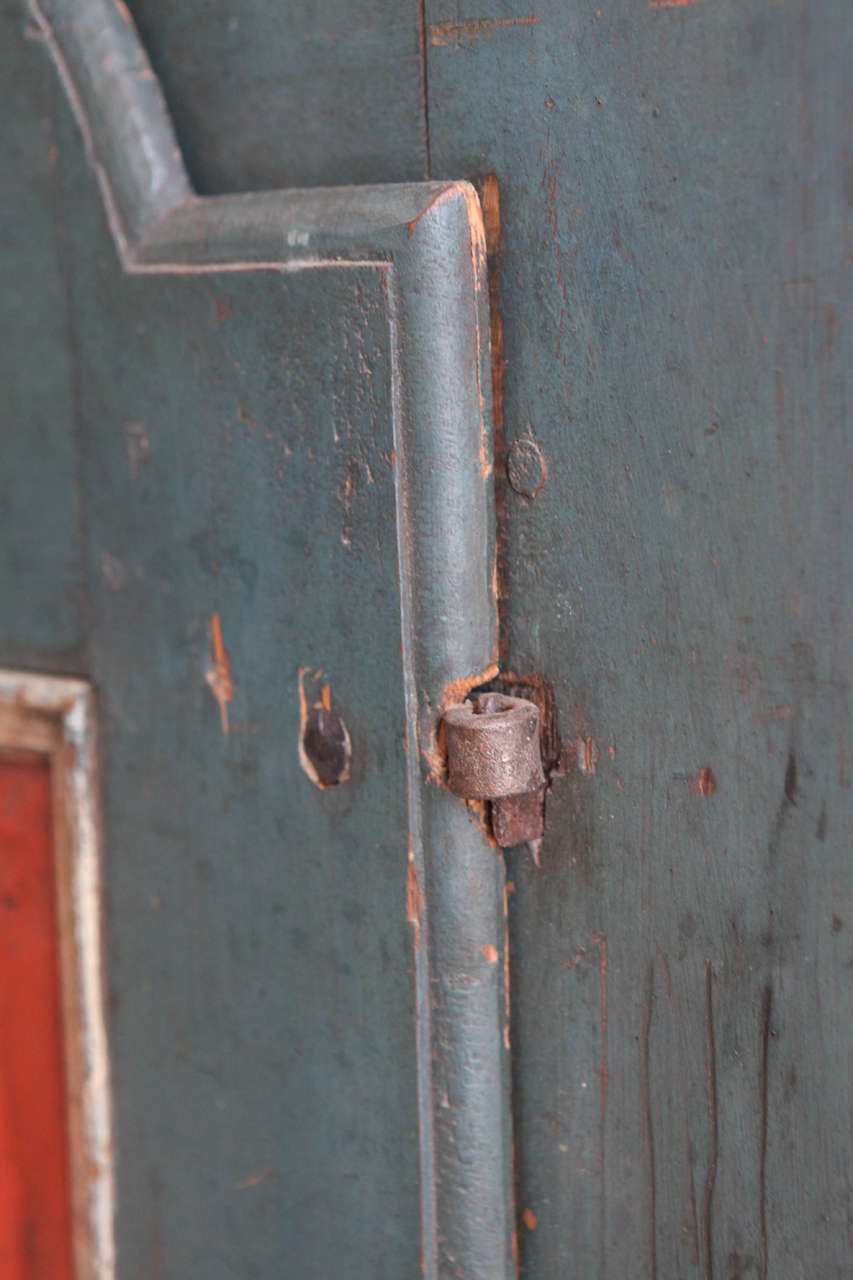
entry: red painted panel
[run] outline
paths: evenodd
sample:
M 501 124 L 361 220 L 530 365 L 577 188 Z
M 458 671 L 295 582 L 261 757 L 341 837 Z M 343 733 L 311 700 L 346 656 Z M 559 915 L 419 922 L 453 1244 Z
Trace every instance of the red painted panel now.
M 0 1280 L 72 1280 L 67 1134 L 65 1102 L 58 945 L 53 861 L 51 780 L 48 762 L 38 757 L 0 761 Z

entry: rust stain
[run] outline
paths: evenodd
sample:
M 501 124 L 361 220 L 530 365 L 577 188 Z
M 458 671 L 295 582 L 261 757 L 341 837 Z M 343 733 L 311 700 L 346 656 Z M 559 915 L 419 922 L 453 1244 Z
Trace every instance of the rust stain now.
M 708 796 L 713 795 L 716 790 L 716 781 L 710 766 L 705 766 L 700 771 L 695 780 L 695 785 L 700 794 L 704 796 Z
M 494 944 L 489 944 L 485 945 L 481 945 L 477 948 L 483 955 L 488 964 L 493 965 L 497 963 L 499 956 L 498 950 Z
M 489 38 L 496 30 L 535 24 L 540 20 L 536 15 L 515 18 L 471 19 L 454 22 L 450 21 L 427 25 L 426 30 L 427 39 L 430 47 L 443 47 L 468 39 Z
M 330 685 L 326 684 L 322 687 L 321 694 L 321 703 L 323 708 L 327 711 L 331 711 L 331 700 Z
M 418 881 L 413 852 L 410 843 L 408 857 L 407 887 L 406 894 L 406 917 L 414 932 L 414 948 L 416 952 L 419 948 L 420 934 L 423 912 L 423 900 Z
M 700 0 L 649 0 L 648 7 L 652 9 L 681 8 L 691 7 L 694 4 L 703 2 Z
M 234 699 L 234 691 L 228 654 L 225 646 L 218 612 L 213 613 L 210 624 L 212 656 L 213 663 L 206 673 L 206 680 L 219 707 L 223 735 L 227 736 L 229 731 L 228 710 L 227 704 Z
M 538 1226 L 538 1220 L 534 1211 L 530 1208 L 526 1208 L 524 1211 L 522 1216 L 525 1227 L 530 1231 L 535 1231 Z
M 220 322 L 232 313 L 232 307 L 218 298 L 214 298 L 214 302 L 216 313 L 217 324 Z

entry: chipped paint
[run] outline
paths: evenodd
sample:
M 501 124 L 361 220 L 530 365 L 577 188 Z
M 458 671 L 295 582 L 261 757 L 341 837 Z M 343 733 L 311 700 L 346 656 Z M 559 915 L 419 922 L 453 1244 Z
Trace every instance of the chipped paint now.
M 344 751 L 346 762 L 343 770 L 334 781 L 324 781 L 319 775 L 305 748 L 305 738 L 309 720 L 309 713 L 313 710 L 332 713 L 331 685 L 327 682 L 320 688 L 319 696 L 310 701 L 305 685 L 306 678 L 316 685 L 323 676 L 323 669 L 319 668 L 312 673 L 310 665 L 298 669 L 299 732 L 298 743 L 298 752 L 300 764 L 304 772 L 319 789 L 325 790 L 350 780 L 351 744 L 346 726 L 340 718 L 336 717 L 338 728 L 342 731 Z
M 423 901 L 414 860 L 414 854 L 410 843 L 408 857 L 407 885 L 406 894 L 406 920 L 412 926 L 414 934 L 414 946 L 416 952 L 419 948 L 420 940 L 420 934 L 423 912 Z
M 258 1171 L 250 1175 L 235 1184 L 235 1190 L 245 1190 L 257 1186 L 271 1178 L 277 1176 L 278 1170 L 273 1167 L 269 1167 Z
M 442 695 L 441 704 L 442 712 L 452 706 L 461 704 L 472 690 L 496 678 L 498 674 L 498 662 L 492 662 L 482 671 L 474 675 L 459 678 L 448 683 L 445 687 Z
M 579 736 L 576 741 L 576 757 L 578 766 L 581 772 L 586 775 L 594 775 L 597 771 L 599 756 L 599 749 L 597 744 L 591 736 Z
M 531 15 L 514 18 L 486 18 L 457 21 L 448 21 L 427 25 L 426 30 L 428 44 L 432 47 L 442 47 L 482 38 L 489 38 L 498 30 L 528 26 L 539 23 L 539 16 Z
M 211 616 L 210 627 L 212 658 L 212 665 L 206 673 L 205 678 L 219 707 L 223 735 L 227 737 L 229 732 L 228 703 L 233 700 L 234 692 L 229 657 L 225 646 L 218 611 Z

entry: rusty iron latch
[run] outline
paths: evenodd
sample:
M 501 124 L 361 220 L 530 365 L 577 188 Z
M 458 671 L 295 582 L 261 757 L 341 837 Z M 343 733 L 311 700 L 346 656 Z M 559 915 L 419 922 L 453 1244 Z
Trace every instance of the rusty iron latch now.
M 458 797 L 491 801 L 493 835 L 500 848 L 530 843 L 538 862 L 538 845 L 543 835 L 545 777 L 542 765 L 539 707 L 528 700 L 495 692 L 487 692 L 447 710 L 443 716 L 446 733 L 449 789 Z

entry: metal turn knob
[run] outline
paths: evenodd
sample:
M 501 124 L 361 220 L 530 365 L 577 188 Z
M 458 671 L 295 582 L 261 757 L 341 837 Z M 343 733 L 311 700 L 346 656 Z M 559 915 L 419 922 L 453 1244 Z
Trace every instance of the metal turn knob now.
M 444 712 L 448 766 L 448 786 L 454 794 L 467 799 L 491 800 L 492 804 L 492 823 L 496 842 L 502 847 L 538 841 L 542 837 L 544 785 L 540 740 L 540 714 L 537 706 L 528 700 L 489 691 Z

